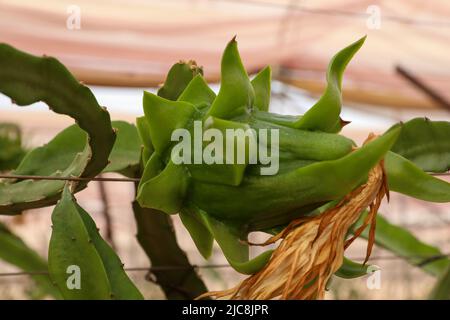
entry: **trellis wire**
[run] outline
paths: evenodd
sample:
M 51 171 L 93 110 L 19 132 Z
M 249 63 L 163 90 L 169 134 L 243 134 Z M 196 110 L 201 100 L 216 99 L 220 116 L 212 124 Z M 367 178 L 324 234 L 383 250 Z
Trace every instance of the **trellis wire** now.
M 41 180 L 74 181 L 95 181 L 118 182 L 139 182 L 141 178 L 131 178 L 125 177 L 121 178 L 109 177 L 86 177 L 54 176 L 32 175 L 26 175 L 4 174 L 0 174 L 0 179 L 4 179 L 27 180 Z M 450 176 L 450 172 L 445 172 L 441 173 L 429 173 L 430 175 L 437 176 Z
M 74 177 L 54 176 L 32 175 L 24 175 L 4 174 L 0 174 L 0 178 L 5 179 L 28 180 L 28 179 L 33 180 L 55 180 L 59 181 L 63 180 L 70 181 L 98 181 L 119 182 L 138 182 L 141 180 L 138 178 L 129 178 L 99 177 Z
M 231 266 L 227 264 L 210 264 L 206 265 L 193 265 L 189 267 L 185 266 L 165 266 L 143 267 L 132 267 L 124 268 L 125 271 L 133 272 L 140 271 L 150 272 L 159 271 L 169 271 L 194 269 L 208 269 L 227 268 L 231 268 Z M 398 256 L 387 256 L 371 257 L 371 260 L 398 260 L 418 258 L 423 259 L 423 260 L 415 264 L 416 266 L 421 267 L 438 260 L 450 257 L 450 253 L 446 253 L 427 257 L 421 256 L 400 257 Z M 19 272 L 12 272 L 0 273 L 0 277 L 17 276 L 49 275 L 48 271 L 21 271 Z M 349 258 L 355 260 L 363 260 L 365 257 L 359 257 L 355 258 Z

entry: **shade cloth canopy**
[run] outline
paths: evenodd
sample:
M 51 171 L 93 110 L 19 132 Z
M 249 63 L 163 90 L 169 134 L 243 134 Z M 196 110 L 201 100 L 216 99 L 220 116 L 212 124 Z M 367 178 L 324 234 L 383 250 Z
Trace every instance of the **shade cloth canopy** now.
M 345 98 L 353 101 L 413 107 L 433 107 L 434 103 L 394 71 L 398 64 L 411 71 L 440 94 L 450 100 L 450 2 L 409 0 L 399 1 L 306 0 L 298 1 L 263 0 L 173 0 L 163 1 L 125 0 L 49 0 L 45 1 L 1 0 L 0 5 L 0 41 L 35 54 L 44 54 L 57 57 L 73 71 L 79 79 L 87 83 L 129 86 L 151 86 L 161 82 L 170 66 L 178 60 L 194 59 L 204 67 L 206 77 L 212 81 L 218 81 L 221 54 L 227 42 L 236 34 L 244 63 L 251 73 L 268 64 L 275 66 L 276 76 L 318 93 L 324 86 L 326 65 L 336 51 L 367 34 L 367 41 L 350 65 L 345 75 Z

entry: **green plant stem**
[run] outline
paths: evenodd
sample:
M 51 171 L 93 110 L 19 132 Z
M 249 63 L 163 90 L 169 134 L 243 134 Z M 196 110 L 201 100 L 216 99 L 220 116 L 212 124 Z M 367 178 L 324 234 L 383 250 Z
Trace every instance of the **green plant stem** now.
M 145 252 L 151 262 L 152 267 L 167 266 L 167 265 L 180 267 L 180 269 L 153 271 L 152 274 L 156 277 L 156 282 L 164 292 L 167 298 L 171 300 L 193 299 L 208 290 L 194 268 L 190 263 L 184 251 L 178 245 L 170 216 L 160 211 L 149 208 L 143 208 L 134 200 L 132 204 L 137 226 L 137 238 L 139 243 Z

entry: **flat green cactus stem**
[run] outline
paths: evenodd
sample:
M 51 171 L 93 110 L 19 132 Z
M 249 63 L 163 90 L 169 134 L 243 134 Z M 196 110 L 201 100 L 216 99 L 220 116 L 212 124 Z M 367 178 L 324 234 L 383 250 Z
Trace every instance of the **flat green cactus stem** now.
M 83 177 L 93 177 L 102 171 L 108 164 L 108 158 L 115 140 L 115 133 L 112 128 L 109 113 L 99 105 L 91 91 L 85 86 L 78 82 L 58 60 L 50 57 L 38 57 L 30 55 L 5 44 L 0 44 L 0 92 L 10 97 L 15 104 L 22 106 L 28 105 L 40 101 L 45 102 L 55 113 L 68 115 L 76 121 L 80 128 L 87 132 L 88 138 L 84 143 L 85 147 L 78 155 L 67 160 L 61 172 L 55 171 L 45 173 L 57 175 L 62 174 Z M 41 207 L 55 203 L 60 195 L 63 185 L 48 181 L 37 181 L 28 180 L 14 183 L 2 182 L 0 186 L 0 214 L 11 214 L 26 209 Z M 31 164 L 32 160 L 36 153 L 32 151 L 24 160 L 31 166 L 42 166 L 44 162 Z M 18 173 L 25 171 L 25 165 L 19 165 Z
M 411 161 L 421 169 L 427 172 L 445 172 L 450 170 L 450 122 L 446 121 L 431 121 L 426 118 L 416 118 L 404 123 L 401 134 L 392 149 L 392 151 Z
M 47 270 L 47 262 L 35 251 L 31 248 L 20 238 L 5 226 L 4 224 L 0 223 L 0 259 L 18 268 L 23 271 L 32 273 L 34 272 Z M 38 274 L 32 274 L 31 277 L 36 285 L 36 289 L 31 292 L 33 298 L 52 297 L 56 299 L 60 299 L 61 295 L 57 289 L 52 283 L 48 275 Z
M 38 57 L 30 55 L 5 44 L 0 44 L 0 92 L 8 96 L 19 106 L 24 106 L 40 101 L 44 102 L 56 113 L 68 115 L 74 119 L 82 129 L 89 134 L 89 144 L 91 151 L 90 160 L 83 172 L 82 176 L 87 177 L 97 174 L 107 165 L 109 152 L 111 151 L 115 137 L 111 124 L 109 113 L 99 105 L 91 91 L 77 80 L 73 76 L 59 61 L 51 57 Z
M 128 277 L 123 268 L 123 264 L 113 250 L 101 237 L 95 223 L 86 211 L 77 204 L 70 191 L 66 184 L 61 199 L 54 209 L 52 216 L 52 234 L 49 249 L 49 274 L 65 299 L 143 299 L 142 295 Z M 71 275 L 74 279 L 68 279 Z
M 87 133 L 76 124 L 67 128 L 54 137 L 50 142 L 29 152 L 14 171 L 14 174 L 25 175 L 80 176 L 89 161 L 89 150 L 86 144 L 88 139 Z M 57 201 L 64 186 L 64 181 L 38 181 L 28 180 L 12 182 L 6 180 L 0 184 L 0 214 L 19 214 L 21 210 L 49 205 Z M 123 121 L 113 121 L 112 125 L 117 132 L 117 138 L 108 159 L 109 163 L 101 172 L 117 172 L 129 176 L 134 176 L 139 169 L 140 159 L 140 144 L 136 126 Z M 85 183 L 77 186 L 77 191 L 85 187 Z
M 425 264 L 421 264 L 425 259 L 433 257 L 442 256 L 443 254 L 438 248 L 429 244 L 423 242 L 407 229 L 390 223 L 381 213 L 377 213 L 375 241 L 376 245 L 402 258 L 412 266 L 419 267 L 432 276 L 438 277 L 443 274 L 450 265 L 450 259 L 444 256 L 440 259 L 435 260 Z M 361 224 L 367 214 L 367 211 L 362 214 L 360 218 L 353 227 L 355 231 Z M 366 239 L 369 237 L 369 233 L 366 229 L 361 236 Z

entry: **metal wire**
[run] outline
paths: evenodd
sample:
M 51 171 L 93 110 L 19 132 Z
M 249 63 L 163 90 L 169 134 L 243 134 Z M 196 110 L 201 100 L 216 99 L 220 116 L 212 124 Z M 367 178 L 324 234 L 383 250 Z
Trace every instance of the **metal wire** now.
M 127 177 L 122 178 L 102 177 L 72 177 L 54 176 L 32 175 L 26 175 L 4 174 L 0 174 L 0 178 L 5 179 L 26 180 L 30 179 L 31 180 L 47 180 L 70 181 L 97 181 L 120 182 L 138 182 L 141 180 L 138 178 L 125 178 Z
M 140 271 L 150 272 L 159 271 L 173 271 L 177 270 L 198 269 L 224 268 L 230 268 L 231 266 L 227 264 L 217 264 L 213 265 L 193 265 L 189 267 L 185 266 L 166 266 L 144 267 L 134 267 L 124 268 L 125 271 L 133 272 Z M 0 273 L 0 277 L 15 276 L 24 276 L 43 275 L 47 275 L 50 273 L 47 271 L 22 271 L 18 272 L 12 272 Z
M 125 177 L 121 178 L 105 177 L 72 177 L 54 176 L 32 175 L 26 175 L 4 174 L 0 174 L 0 179 L 28 180 L 46 180 L 69 181 L 96 181 L 119 182 L 139 182 L 141 178 L 129 178 Z M 445 172 L 441 173 L 429 173 L 430 175 L 437 176 L 450 176 L 450 172 Z
M 227 264 L 209 264 L 207 265 L 192 265 L 191 267 L 181 266 L 165 266 L 143 267 L 132 267 L 124 268 L 125 271 L 134 272 L 143 272 L 166 271 L 184 270 L 191 269 L 208 269 L 227 268 L 231 268 L 231 266 Z M 415 266 L 422 267 L 430 263 L 443 259 L 450 257 L 450 253 L 435 255 L 429 257 L 419 256 L 402 257 L 396 256 L 387 256 L 371 257 L 370 260 L 398 260 L 419 259 L 423 259 L 423 260 L 415 264 Z M 12 272 L 0 273 L 0 277 L 17 276 L 26 276 L 43 275 L 47 275 L 50 273 L 47 271 L 23 271 L 19 272 Z M 366 257 L 352 257 L 349 259 L 356 260 L 362 260 Z

